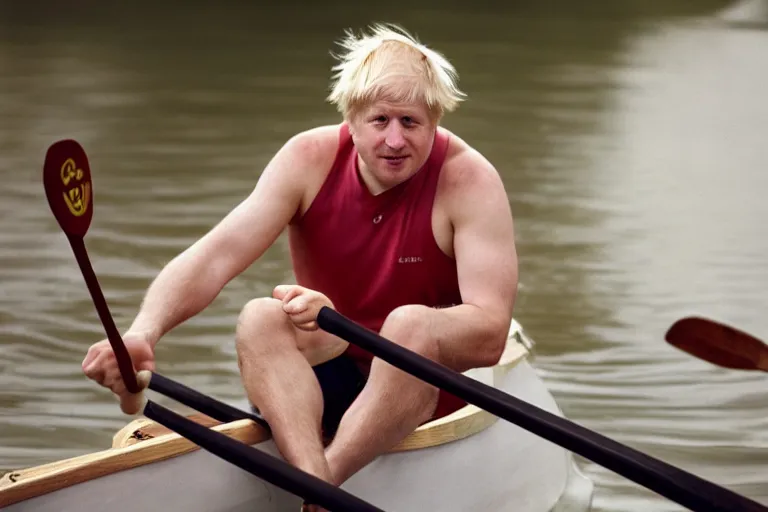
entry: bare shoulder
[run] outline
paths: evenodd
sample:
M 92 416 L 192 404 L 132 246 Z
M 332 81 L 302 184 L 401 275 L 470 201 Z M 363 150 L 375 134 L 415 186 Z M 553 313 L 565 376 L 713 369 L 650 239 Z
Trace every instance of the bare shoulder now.
M 335 156 L 339 142 L 339 135 L 340 125 L 327 125 L 311 128 L 300 132 L 291 137 L 282 148 L 295 163 L 303 163 L 302 167 L 316 167 L 323 168 L 322 163 L 330 159 L 329 165 Z
M 441 173 L 439 185 L 439 194 L 447 199 L 462 201 L 475 197 L 484 196 L 488 199 L 503 197 L 506 202 L 507 197 L 503 182 L 496 168 L 486 157 L 458 136 L 444 128 L 439 129 L 450 137 L 448 152 Z
M 309 208 L 325 181 L 336 157 L 339 144 L 340 124 L 320 126 L 299 132 L 290 138 L 278 152 L 270 163 L 262 176 L 262 180 L 266 179 L 268 184 L 271 176 L 276 176 L 275 181 L 284 184 L 293 191 L 299 202 L 298 209 L 300 214 L 304 214 Z

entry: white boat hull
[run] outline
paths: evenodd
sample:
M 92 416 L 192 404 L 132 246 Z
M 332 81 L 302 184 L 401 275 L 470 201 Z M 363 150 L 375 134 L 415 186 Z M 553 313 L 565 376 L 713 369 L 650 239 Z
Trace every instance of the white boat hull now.
M 424 510 L 488 512 L 492 511 L 545 512 L 552 510 L 588 510 L 593 486 L 577 470 L 569 452 L 504 420 L 498 420 L 471 405 L 471 421 L 451 421 L 451 416 L 441 420 L 456 428 L 440 431 L 455 440 L 423 443 L 432 446 L 393 452 L 381 456 L 346 482 L 342 488 L 387 511 L 420 511 Z M 132 512 L 162 508 L 187 512 L 233 512 L 237 511 L 298 512 L 302 500 L 202 450 L 197 450 L 128 469 L 109 471 L 103 476 L 34 496 L 6 507 L 7 512 L 102 512 Z M 557 404 L 524 356 L 514 363 L 503 367 L 472 370 L 469 374 L 547 411 L 560 415 Z M 279 453 L 271 439 L 253 445 L 279 458 Z M 157 438 L 119 449 L 130 450 L 162 439 Z M 8 488 L 0 491 L 0 505 Z M 462 411 L 450 415 L 458 419 Z M 126 454 L 116 460 L 126 460 Z
M 385 510 L 496 511 L 506 510 L 540 512 L 551 510 L 564 492 L 571 467 L 570 456 L 565 450 L 506 421 L 498 421 L 483 431 L 460 441 L 426 449 L 392 454 L 378 459 L 348 481 L 344 488 Z M 554 413 L 560 413 L 553 399 L 527 362 L 523 361 L 504 375 L 498 387 L 510 394 Z

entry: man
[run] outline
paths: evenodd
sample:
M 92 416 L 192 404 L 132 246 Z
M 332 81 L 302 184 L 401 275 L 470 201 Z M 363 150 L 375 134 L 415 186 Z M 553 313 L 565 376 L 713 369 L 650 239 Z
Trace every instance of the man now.
M 316 314 L 327 305 L 396 343 L 458 371 L 495 364 L 503 351 L 517 289 L 517 263 L 512 216 L 502 181 L 491 164 L 460 138 L 438 125 L 444 113 L 453 110 L 464 96 L 457 88 L 455 70 L 446 59 L 395 27 L 376 25 L 367 36 L 345 35 L 330 97 L 343 116 L 342 124 L 312 128 L 289 139 L 265 168 L 252 193 L 208 233 L 168 264 L 150 286 L 139 313 L 124 338 L 137 370 L 154 368 L 154 347 L 166 332 L 206 308 L 229 281 L 252 265 L 287 227 L 297 285 L 278 285 L 270 298 L 256 298 L 244 306 L 235 332 L 238 359 L 247 396 L 272 427 L 275 441 L 284 458 L 299 468 L 338 485 L 432 417 L 448 414 L 462 403 L 317 327 Z M 82 364 L 86 375 L 119 395 L 125 413 L 135 413 L 107 340 L 92 345 Z

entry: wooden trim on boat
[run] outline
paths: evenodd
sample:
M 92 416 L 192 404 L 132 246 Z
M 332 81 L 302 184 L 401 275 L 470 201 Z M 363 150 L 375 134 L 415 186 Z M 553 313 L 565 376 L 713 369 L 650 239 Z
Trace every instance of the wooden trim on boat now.
M 389 452 L 396 452 L 420 449 L 436 446 L 466 438 L 488 428 L 497 421 L 497 417 L 473 405 L 469 404 L 451 414 L 424 424 L 419 427 Z M 488 370 L 510 369 L 522 360 L 528 355 L 528 350 L 521 344 L 514 339 L 510 338 L 498 363 Z
M 133 421 L 116 433 L 110 449 L 21 470 L 12 471 L 0 477 L 0 502 L 5 506 L 110 474 L 174 457 L 197 450 L 198 446 L 148 419 L 142 418 Z M 470 404 L 449 415 L 422 425 L 389 452 L 399 452 L 437 446 L 465 438 L 484 430 L 497 421 L 497 417 Z M 248 419 L 223 424 L 205 415 L 197 414 L 188 416 L 197 422 L 249 445 L 254 445 L 269 439 L 270 435 L 266 430 Z M 495 378 L 497 370 L 512 368 L 528 355 L 528 350 L 511 335 L 504 352 L 496 366 L 480 370 L 490 371 Z
M 518 340 L 514 333 L 511 333 L 508 339 L 504 350 L 497 364 L 491 368 L 510 368 L 515 365 L 528 355 L 529 351 L 522 342 Z
M 113 437 L 112 448 L 122 448 L 133 445 L 146 440 L 153 439 L 174 433 L 164 426 L 153 421 L 147 418 L 142 417 L 132 421 L 119 430 Z M 193 414 L 185 417 L 203 426 L 209 428 L 221 425 L 223 423 L 203 414 Z M 245 428 L 253 427 L 262 429 L 261 438 L 258 442 L 269 439 L 271 437 L 269 433 L 262 428 L 255 425 L 246 424 Z
M 0 478 L 0 495 L 3 507 L 11 504 L 114 473 L 177 456 L 199 449 L 198 446 L 177 434 L 173 433 L 122 448 L 114 448 L 22 470 L 11 471 Z M 266 431 L 249 420 L 240 420 L 235 422 L 214 426 L 212 429 L 249 444 L 255 444 L 268 438 Z

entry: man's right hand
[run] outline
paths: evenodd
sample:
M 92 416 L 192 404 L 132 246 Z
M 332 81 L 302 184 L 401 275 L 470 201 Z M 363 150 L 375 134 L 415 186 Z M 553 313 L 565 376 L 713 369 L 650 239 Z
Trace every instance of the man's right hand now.
M 134 394 L 128 392 L 119 370 L 115 356 L 109 341 L 105 339 L 94 344 L 90 347 L 82 364 L 83 371 L 88 378 L 109 389 L 119 398 L 121 410 L 127 414 L 137 414 L 143 407 L 143 393 Z M 131 357 L 134 369 L 139 372 L 137 379 L 142 390 L 149 384 L 150 371 L 154 371 L 155 367 L 153 344 L 147 335 L 134 333 L 126 333 L 123 340 L 127 350 Z

